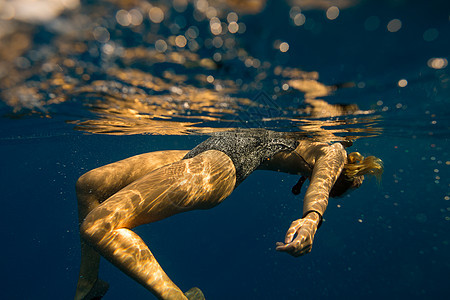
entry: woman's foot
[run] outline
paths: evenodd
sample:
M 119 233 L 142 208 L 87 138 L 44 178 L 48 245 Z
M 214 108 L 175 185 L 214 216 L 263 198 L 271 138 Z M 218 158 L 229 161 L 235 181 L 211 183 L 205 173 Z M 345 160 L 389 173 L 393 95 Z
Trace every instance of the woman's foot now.
M 196 287 L 191 288 L 191 289 L 184 293 L 186 297 L 190 300 L 205 300 L 205 298 L 201 290 L 197 287 Z
M 102 298 L 105 295 L 109 288 L 109 284 L 106 282 L 100 279 L 97 279 L 90 291 L 81 299 L 84 300 L 98 300 Z

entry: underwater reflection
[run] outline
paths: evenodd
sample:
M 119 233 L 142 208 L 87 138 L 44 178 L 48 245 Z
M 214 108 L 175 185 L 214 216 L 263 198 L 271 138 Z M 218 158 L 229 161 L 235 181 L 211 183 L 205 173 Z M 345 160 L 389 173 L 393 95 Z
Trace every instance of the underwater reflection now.
M 356 104 L 330 104 L 320 98 L 327 97 L 341 88 L 352 87 L 352 83 L 337 85 L 327 85 L 319 81 L 318 72 L 283 66 L 275 60 L 268 61 L 251 56 L 246 49 L 242 36 L 246 31 L 245 16 L 259 13 L 266 7 L 266 1 L 249 0 L 245 1 L 189 1 L 185 0 L 167 1 L 98 1 L 94 3 L 80 3 L 76 1 L 22 1 L 4 2 L 0 20 L 0 96 L 13 116 L 36 115 L 50 118 L 62 110 L 76 130 L 98 134 L 126 135 L 135 134 L 177 135 L 192 134 L 207 134 L 239 128 L 266 128 L 278 131 L 305 131 L 309 135 L 333 141 L 380 134 L 379 115 L 373 110 L 360 110 Z M 326 4 L 313 5 L 304 1 L 290 1 L 293 12 L 296 6 L 319 8 Z M 44 7 L 49 8 L 33 15 L 32 9 L 21 9 L 25 4 L 32 8 Z M 287 52 L 289 44 L 280 42 L 279 51 Z M 340 7 L 345 8 L 354 2 L 344 1 Z M 304 101 L 291 101 L 296 97 Z

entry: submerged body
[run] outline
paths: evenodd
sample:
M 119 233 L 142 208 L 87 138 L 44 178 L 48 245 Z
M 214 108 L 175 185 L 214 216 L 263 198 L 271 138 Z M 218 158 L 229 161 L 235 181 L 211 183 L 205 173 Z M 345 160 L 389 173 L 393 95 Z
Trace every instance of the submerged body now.
M 148 153 L 135 156 L 95 169 L 81 176 L 77 183 L 77 194 L 79 205 L 79 217 L 82 246 L 82 256 L 80 274 L 75 299 L 91 299 L 101 296 L 106 292 L 107 286 L 98 280 L 98 269 L 100 254 L 128 275 L 144 286 L 160 299 L 203 299 L 202 293 L 197 289 L 192 289 L 185 294 L 175 285 L 165 273 L 143 240 L 130 229 L 140 225 L 154 222 L 178 213 L 198 209 L 212 208 L 222 202 L 248 176 L 255 170 L 262 169 L 301 175 L 310 179 L 310 184 L 305 194 L 303 208 L 303 218 L 293 221 L 286 235 L 284 243 L 277 243 L 277 250 L 286 252 L 294 256 L 299 256 L 310 252 L 314 236 L 327 206 L 330 193 L 347 162 L 347 152 L 340 143 L 330 144 L 304 139 L 297 140 L 285 137 L 279 133 L 263 130 L 249 130 L 213 136 L 190 151 L 186 150 L 162 151 Z

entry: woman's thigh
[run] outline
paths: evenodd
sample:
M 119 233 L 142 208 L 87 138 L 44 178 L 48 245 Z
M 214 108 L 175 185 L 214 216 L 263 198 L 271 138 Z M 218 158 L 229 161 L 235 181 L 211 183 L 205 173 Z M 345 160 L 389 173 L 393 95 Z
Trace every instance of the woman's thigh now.
M 213 207 L 225 199 L 234 189 L 236 178 L 234 165 L 230 158 L 222 152 L 215 150 L 211 150 L 202 153 L 193 158 L 174 162 L 157 169 L 128 185 L 113 195 L 88 215 L 85 222 L 90 223 L 108 224 L 109 228 L 132 228 L 147 223 L 158 221 L 174 214 L 195 209 L 205 209 Z
M 147 153 L 130 157 L 92 170 L 86 173 L 79 178 L 76 185 L 78 194 L 89 194 L 94 196 L 101 202 L 117 192 L 124 187 L 151 172 L 165 165 L 181 160 L 189 150 L 169 150 L 167 151 L 160 151 Z

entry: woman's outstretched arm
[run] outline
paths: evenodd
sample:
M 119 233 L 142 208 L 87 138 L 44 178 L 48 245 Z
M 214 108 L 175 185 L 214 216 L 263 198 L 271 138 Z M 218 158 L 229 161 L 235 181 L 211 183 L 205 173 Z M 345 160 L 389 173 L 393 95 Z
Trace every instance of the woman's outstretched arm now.
M 310 184 L 305 195 L 303 205 L 303 216 L 309 212 L 313 211 L 318 213 L 322 216 L 327 208 L 330 191 L 343 169 L 346 159 L 347 154 L 344 148 L 340 143 L 337 143 L 323 148 L 318 151 L 320 153 L 316 159 L 310 181 Z
M 294 256 L 300 256 L 310 252 L 315 233 L 321 222 L 323 214 L 327 208 L 329 195 L 331 189 L 336 181 L 342 170 L 346 161 L 346 151 L 340 143 L 329 145 L 315 145 L 302 154 L 310 164 L 314 165 L 310 180 L 310 184 L 304 197 L 303 210 L 303 218 L 297 220 L 292 223 L 286 235 L 284 243 L 277 243 L 277 250 L 286 252 Z

